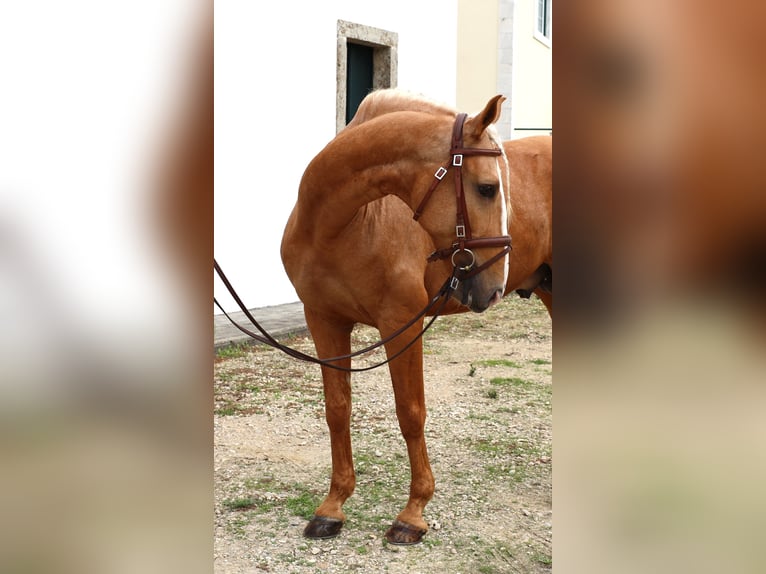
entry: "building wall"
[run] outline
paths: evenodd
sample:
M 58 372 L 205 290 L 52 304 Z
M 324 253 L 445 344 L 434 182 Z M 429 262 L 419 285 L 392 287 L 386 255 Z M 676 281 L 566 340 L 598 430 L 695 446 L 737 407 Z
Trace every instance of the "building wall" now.
M 457 102 L 460 109 L 474 111 L 481 108 L 492 95 L 499 93 L 507 96 L 497 126 L 501 136 L 507 139 L 550 133 L 552 122 L 552 63 L 551 44 L 535 37 L 537 0 L 458 0 Z M 546 128 L 532 132 L 527 128 Z
M 458 0 L 457 53 L 457 85 L 456 102 L 459 109 L 470 113 L 481 109 L 492 96 L 503 92 L 498 90 L 497 80 L 498 62 L 498 0 Z M 511 93 L 504 93 L 508 98 Z
M 215 7 L 215 204 L 214 254 L 248 307 L 258 307 L 296 301 L 297 297 L 283 269 L 279 252 L 283 229 L 297 196 L 299 182 L 306 165 L 336 133 L 337 21 L 343 20 L 394 32 L 398 34 L 398 85 L 455 105 L 457 0 L 389 0 L 385 3 L 348 0 L 295 0 L 291 2 L 263 4 L 246 0 L 217 0 Z M 235 306 L 217 279 L 214 293 L 229 310 Z
M 513 95 L 514 45 L 514 26 L 515 0 L 498 0 L 498 52 L 497 90 L 508 98 L 503 105 L 501 117 L 497 123 L 497 127 L 503 139 L 510 139 L 512 135 L 513 113 L 513 106 L 514 102 Z
M 552 43 L 545 43 L 536 37 L 536 0 L 515 0 L 513 20 L 513 65 L 512 116 L 513 138 L 524 137 L 533 135 L 550 134 L 552 127 Z M 533 132 L 528 128 L 544 128 Z

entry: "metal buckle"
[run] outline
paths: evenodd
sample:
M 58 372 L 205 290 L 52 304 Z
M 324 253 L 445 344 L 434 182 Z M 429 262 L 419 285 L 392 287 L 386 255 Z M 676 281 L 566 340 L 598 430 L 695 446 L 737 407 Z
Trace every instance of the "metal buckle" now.
M 464 225 L 456 225 L 456 236 L 459 238 L 466 238 L 465 227 Z
M 436 171 L 435 176 L 438 180 L 442 180 L 447 173 L 447 169 L 446 169 L 442 166 Z
M 456 154 L 453 156 L 453 160 L 452 165 L 456 167 L 459 167 L 463 165 L 463 154 Z
M 459 284 L 459 280 L 455 277 L 453 276 L 450 282 L 450 289 L 455 290 L 456 290 Z

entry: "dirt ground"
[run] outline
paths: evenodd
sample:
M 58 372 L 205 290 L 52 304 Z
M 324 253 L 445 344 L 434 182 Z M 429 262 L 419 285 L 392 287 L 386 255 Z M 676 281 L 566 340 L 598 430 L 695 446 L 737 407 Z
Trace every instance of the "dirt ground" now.
M 549 572 L 552 565 L 552 448 L 551 409 L 552 387 L 551 320 L 539 299 L 522 300 L 513 296 L 481 315 L 467 314 L 439 318 L 425 337 L 425 382 L 428 413 L 426 437 L 437 490 L 424 515 L 432 528 L 419 546 L 397 547 L 385 543 L 383 534 L 406 501 L 409 485 L 409 468 L 404 441 L 399 433 L 387 368 L 352 375 L 353 397 L 352 433 L 357 479 L 356 491 L 344 507 L 348 520 L 338 538 L 317 542 L 302 537 L 302 529 L 329 487 L 330 465 L 329 437 L 324 418 L 319 367 L 302 363 L 266 346 L 231 348 L 218 353 L 215 370 L 215 572 L 220 574 L 277 573 L 532 573 Z M 378 339 L 377 331 L 361 326 L 355 330 L 353 349 Z M 313 354 L 310 337 L 301 335 L 285 342 Z

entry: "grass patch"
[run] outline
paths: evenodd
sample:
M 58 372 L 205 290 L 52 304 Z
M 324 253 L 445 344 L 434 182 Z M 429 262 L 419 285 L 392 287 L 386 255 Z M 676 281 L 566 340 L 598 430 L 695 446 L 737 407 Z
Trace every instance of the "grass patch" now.
M 533 359 L 530 361 L 532 364 L 539 365 L 544 365 L 551 364 L 551 360 L 538 358 L 537 359 Z
M 552 567 L 552 558 L 550 554 L 538 552 L 534 556 L 534 560 L 538 563 L 548 568 Z
M 240 406 L 236 402 L 232 401 L 227 401 L 225 404 L 215 409 L 214 414 L 221 416 L 229 416 L 237 414 L 240 410 Z
M 472 448 L 489 458 L 483 466 L 484 473 L 487 478 L 494 480 L 505 478 L 513 482 L 521 482 L 530 476 L 530 472 L 542 472 L 545 465 L 539 465 L 535 463 L 541 456 L 550 454 L 540 447 L 525 440 L 509 438 L 501 439 L 480 439 L 471 441 Z
M 230 499 L 223 502 L 224 507 L 229 510 L 247 510 L 255 508 L 257 506 L 257 502 L 254 498 L 250 497 L 242 497 L 240 498 Z
M 248 354 L 252 347 L 249 343 L 235 343 L 219 348 L 216 352 L 216 357 L 223 359 L 239 358 Z
M 300 517 L 309 520 L 313 517 L 314 511 L 319 505 L 321 501 L 319 496 L 309 492 L 305 492 L 297 496 L 289 498 L 285 501 L 285 506 L 292 514 Z
M 237 513 L 232 519 L 227 522 L 226 527 L 231 533 L 240 538 L 246 538 L 246 527 L 250 524 L 250 519 L 248 515 L 244 513 Z
M 521 365 L 513 361 L 505 359 L 487 359 L 473 363 L 480 366 L 493 367 L 499 367 L 521 368 Z
M 533 382 L 517 377 L 495 377 L 490 380 L 490 384 L 497 386 L 512 386 L 518 388 L 526 389 L 530 389 L 534 386 Z
M 443 545 L 443 541 L 441 539 L 428 536 L 428 537 L 423 538 L 422 545 L 427 548 L 433 548 L 438 547 Z
M 485 421 L 490 421 L 494 420 L 492 416 L 486 415 L 482 415 L 484 414 L 479 415 L 472 413 L 471 412 L 468 416 L 468 420 Z

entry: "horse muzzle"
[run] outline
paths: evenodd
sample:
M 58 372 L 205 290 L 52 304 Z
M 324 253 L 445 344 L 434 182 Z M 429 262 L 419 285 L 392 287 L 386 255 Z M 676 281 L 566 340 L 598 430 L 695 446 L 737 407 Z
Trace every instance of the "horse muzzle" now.
M 487 288 L 473 276 L 461 282 L 457 290 L 454 295 L 461 303 L 472 311 L 480 314 L 501 301 L 504 293 L 504 288 L 495 286 Z

